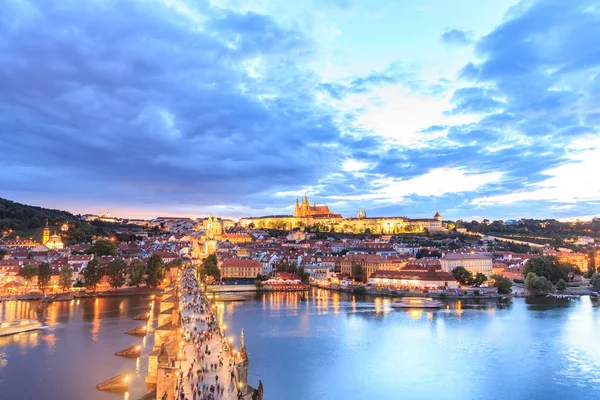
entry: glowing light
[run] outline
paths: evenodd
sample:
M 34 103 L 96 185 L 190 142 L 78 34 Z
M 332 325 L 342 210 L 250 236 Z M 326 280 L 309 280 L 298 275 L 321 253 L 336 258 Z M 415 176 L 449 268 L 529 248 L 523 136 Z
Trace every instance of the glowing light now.
M 130 378 L 128 374 L 126 377 L 125 375 L 124 381 L 127 382 L 131 379 Z
M 139 344 L 136 348 L 136 350 L 140 350 L 141 348 L 141 347 Z

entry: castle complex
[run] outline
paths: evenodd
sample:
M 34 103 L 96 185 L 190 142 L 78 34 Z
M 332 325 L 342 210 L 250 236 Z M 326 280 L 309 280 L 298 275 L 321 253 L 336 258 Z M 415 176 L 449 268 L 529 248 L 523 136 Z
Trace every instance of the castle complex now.
M 247 227 L 281 229 L 303 228 L 309 226 L 318 226 L 327 231 L 351 233 L 363 233 L 367 232 L 381 234 L 392 234 L 406 232 L 421 232 L 426 230 L 430 232 L 438 232 L 443 230 L 442 217 L 438 212 L 432 218 L 418 219 L 413 219 L 405 217 L 367 217 L 366 210 L 360 209 L 356 218 L 345 218 L 340 214 L 333 213 L 327 205 L 318 205 L 314 201 L 312 207 L 305 193 L 301 203 L 296 199 L 293 215 L 278 215 L 272 216 L 240 218 L 240 225 Z

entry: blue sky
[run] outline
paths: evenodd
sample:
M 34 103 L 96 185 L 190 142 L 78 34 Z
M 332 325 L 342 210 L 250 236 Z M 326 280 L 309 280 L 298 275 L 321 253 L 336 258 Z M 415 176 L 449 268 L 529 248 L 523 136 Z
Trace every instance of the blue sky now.
M 44 0 L 6 0 L 0 18 L 0 196 L 22 202 L 84 213 L 109 208 L 120 216 L 205 215 L 243 216 L 291 213 L 295 197 L 304 193 L 346 216 L 353 216 L 360 207 L 371 215 L 431 216 L 438 210 L 446 219 L 566 218 L 600 216 L 600 5 L 595 1 L 368 0 L 271 1 L 263 0 Z

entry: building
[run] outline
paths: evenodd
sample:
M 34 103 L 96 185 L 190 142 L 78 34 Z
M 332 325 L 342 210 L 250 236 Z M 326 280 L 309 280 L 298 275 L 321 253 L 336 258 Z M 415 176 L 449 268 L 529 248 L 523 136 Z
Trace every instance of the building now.
M 440 259 L 441 266 L 443 271 L 451 273 L 454 268 L 462 266 L 474 275 L 480 272 L 484 274 L 489 278 L 492 274 L 493 270 L 493 263 L 491 257 L 483 254 L 475 253 L 448 253 Z
M 323 205 L 317 206 L 315 201 L 312 207 L 310 204 L 306 195 L 306 193 L 300 205 L 297 197 L 296 200 L 294 212 L 294 217 L 306 217 L 313 216 L 311 217 L 320 216 L 329 216 L 333 214 L 328 207 L 329 206 Z
M 43 230 L 43 234 L 42 243 L 46 248 L 51 250 L 54 249 L 63 249 L 64 247 L 61 237 L 57 234 L 50 235 L 50 229 L 49 231 L 48 221 L 46 221 L 46 225 Z
M 89 222 L 92 221 L 99 220 L 105 222 L 117 223 L 122 221 L 120 218 L 112 217 L 110 213 L 110 209 L 108 210 L 106 214 L 102 212 L 101 208 L 97 215 L 91 214 L 86 214 L 82 216 L 82 219 Z
M 405 232 L 422 232 L 426 230 L 432 232 L 438 232 L 444 229 L 441 216 L 438 212 L 432 218 L 418 219 L 412 219 L 405 217 L 368 217 L 365 209 L 360 209 L 356 218 L 345 218 L 340 214 L 332 212 L 327 205 L 318 205 L 314 201 L 312 207 L 305 193 L 301 203 L 296 199 L 293 215 L 278 215 L 259 217 L 248 217 L 240 219 L 240 225 L 244 227 L 259 228 L 286 229 L 303 228 L 307 226 L 319 226 L 335 232 L 356 233 L 362 233 L 366 232 L 380 234 L 393 234 Z
M 253 279 L 262 272 L 263 267 L 256 259 L 243 259 L 229 258 L 222 263 L 220 267 L 221 274 L 221 278 L 236 278 Z
M 349 254 L 341 259 L 341 267 L 340 269 L 342 274 L 347 274 L 352 276 L 352 266 L 356 264 L 361 266 L 363 272 L 363 276 L 365 279 L 371 276 L 375 272 L 381 270 L 396 270 L 399 265 L 393 261 L 396 260 L 386 258 L 382 256 L 374 254 Z
M 377 271 L 372 274 L 369 279 L 369 283 L 378 286 L 384 286 L 397 288 L 418 289 L 454 289 L 458 287 L 455 279 L 452 274 L 441 270 L 441 268 L 433 266 L 425 267 L 408 266 L 396 271 Z

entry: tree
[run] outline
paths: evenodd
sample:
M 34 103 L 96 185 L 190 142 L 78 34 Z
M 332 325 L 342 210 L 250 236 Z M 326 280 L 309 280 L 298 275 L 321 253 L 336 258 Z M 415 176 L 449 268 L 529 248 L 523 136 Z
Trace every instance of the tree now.
M 418 250 L 415 256 L 416 259 L 420 259 L 425 257 L 429 257 L 430 255 L 430 251 L 426 248 L 422 248 Z
M 214 277 L 217 281 L 220 277 L 220 271 L 217 265 L 217 259 L 215 254 L 211 254 L 203 260 L 202 264 L 199 268 L 200 275 L 205 276 L 210 276 Z
M 50 283 L 51 279 L 51 271 L 49 263 L 43 262 L 39 265 L 38 272 L 38 287 L 44 295 Z
M 277 266 L 277 272 L 283 272 L 292 273 L 294 274 L 298 272 L 295 264 L 291 264 L 287 262 L 283 262 Z
M 125 262 L 121 259 L 116 259 L 107 264 L 106 274 L 109 282 L 112 287 L 116 289 L 124 285 L 125 283 L 125 275 L 127 270 L 127 266 Z
M 64 292 L 69 291 L 72 286 L 72 278 L 73 270 L 70 266 L 66 266 L 61 269 L 59 276 L 59 285 Z
M 595 258 L 595 254 L 593 251 L 589 251 L 591 252 L 588 252 L 588 268 L 587 275 L 586 275 L 589 279 L 596 271 Z
M 461 266 L 454 268 L 451 272 L 454 278 L 462 284 L 469 284 L 473 281 L 472 273 Z
M 535 257 L 528 260 L 524 269 L 524 273 L 526 276 L 531 272 L 535 273 L 538 277 L 544 277 L 553 283 L 557 282 L 561 279 L 568 281 L 569 279 L 569 273 L 578 273 L 579 269 L 568 263 L 561 263 L 556 256 L 543 256 L 541 257 Z
M 308 283 L 309 281 L 310 275 L 307 271 L 306 273 L 305 269 L 302 267 L 298 269 L 298 274 L 301 279 L 301 281 L 304 283 Z
M 184 262 L 185 261 L 181 258 L 175 258 L 170 264 L 170 265 L 175 267 L 180 268 L 183 266 Z
M 590 283 L 592 285 L 593 289 L 597 291 L 600 290 L 600 273 L 596 272 L 591 276 Z
M 491 277 L 494 281 L 494 287 L 498 288 L 498 293 L 501 294 L 509 294 L 512 292 L 512 288 L 513 282 L 508 278 L 504 277 L 501 275 L 492 275 L 492 277 Z
M 19 275 L 23 277 L 23 278 L 27 283 L 28 286 L 29 284 L 38 273 L 38 267 L 32 264 L 26 264 L 26 265 L 22 267 L 19 271 Z
M 556 287 L 556 289 L 561 291 L 566 289 L 567 286 L 565 281 L 562 279 L 561 279 L 557 282 Z
M 487 276 L 484 274 L 480 272 L 478 272 L 472 280 L 473 283 L 478 285 L 482 284 L 487 281 Z
M 148 261 L 147 276 L 146 281 L 148 286 L 157 287 L 164 276 L 165 276 L 166 272 L 162 258 L 159 255 L 154 253 Z
M 83 276 L 86 288 L 91 289 L 95 292 L 98 285 L 102 279 L 104 275 L 104 268 L 99 264 L 98 260 L 94 258 L 89 262 L 83 271 Z
M 542 294 L 547 293 L 553 290 L 553 286 L 551 282 L 547 278 L 543 276 L 537 276 L 534 272 L 529 272 L 525 280 L 525 286 L 531 293 L 536 294 Z
M 361 265 L 357 263 L 353 263 L 351 269 L 352 277 L 355 281 L 359 282 L 363 282 L 365 278 L 363 269 Z
M 97 256 L 112 256 L 116 255 L 116 251 L 117 249 L 116 244 L 108 240 L 96 240 L 92 246 L 85 252 L 88 254 L 94 254 Z
M 133 259 L 127 269 L 127 273 L 129 278 L 129 284 L 138 286 L 143 280 L 146 267 L 142 261 L 138 259 Z

